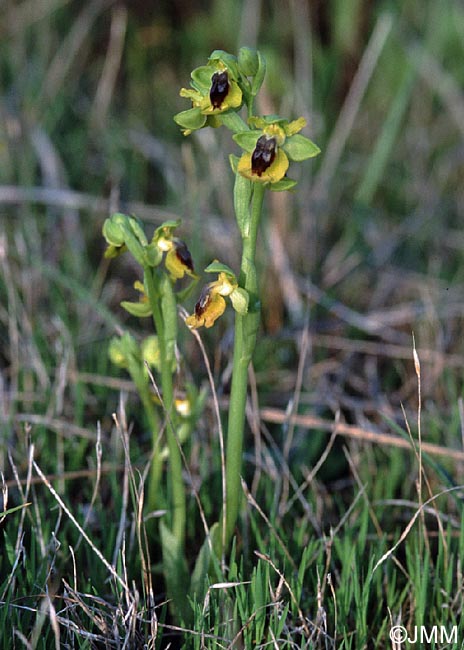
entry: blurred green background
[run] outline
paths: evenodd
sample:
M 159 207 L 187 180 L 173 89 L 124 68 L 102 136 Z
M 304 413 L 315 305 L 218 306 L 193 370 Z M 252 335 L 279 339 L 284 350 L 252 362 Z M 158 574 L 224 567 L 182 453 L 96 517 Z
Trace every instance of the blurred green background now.
M 102 221 L 113 210 L 132 212 L 151 225 L 176 216 L 183 218 L 182 236 L 188 243 L 200 272 L 215 256 L 237 268 L 238 252 L 231 194 L 233 180 L 227 155 L 237 147 L 223 130 L 201 132 L 184 139 L 171 117 L 188 103 L 179 97 L 179 88 L 188 85 L 190 70 L 203 63 L 214 48 L 236 51 L 242 44 L 261 48 L 268 61 L 268 76 L 260 101 L 261 112 L 308 119 L 305 133 L 321 146 L 322 155 L 296 168 L 297 192 L 269 196 L 261 239 L 259 262 L 263 295 L 263 332 L 255 363 L 261 403 L 285 407 L 295 388 L 303 329 L 310 334 L 301 383 L 303 410 L 332 415 L 340 408 L 348 423 L 384 424 L 380 412 L 403 423 L 401 404 L 415 413 L 417 384 L 412 362 L 412 332 L 425 370 L 421 390 L 431 405 L 430 437 L 453 447 L 459 442 L 457 399 L 462 389 L 463 248 L 464 12 L 462 2 L 341 0 L 145 2 L 34 0 L 0 3 L 0 226 L 3 280 L 0 284 L 0 349 L 5 378 L 15 409 L 48 412 L 61 363 L 71 372 L 114 375 L 105 354 L 107 340 L 120 326 L 142 329 L 119 308 L 119 301 L 133 297 L 134 269 L 124 260 L 110 266 L 103 260 Z M 101 388 L 77 389 L 59 407 L 73 421 L 81 425 L 102 417 Z M 227 382 L 231 314 L 206 337 L 212 344 L 218 386 Z M 185 351 L 194 373 L 203 374 L 197 349 L 185 334 Z M 441 428 L 442 419 L 451 417 L 456 426 Z

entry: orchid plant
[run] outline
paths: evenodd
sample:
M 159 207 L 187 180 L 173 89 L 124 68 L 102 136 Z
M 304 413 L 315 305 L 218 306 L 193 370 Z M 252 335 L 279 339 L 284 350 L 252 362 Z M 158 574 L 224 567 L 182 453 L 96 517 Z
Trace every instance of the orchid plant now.
M 266 190 L 284 191 L 293 189 L 297 183 L 286 175 L 291 162 L 298 162 L 317 156 L 320 148 L 299 132 L 307 125 L 304 117 L 291 121 L 281 117 L 255 115 L 255 100 L 264 80 L 266 68 L 264 57 L 257 51 L 244 47 L 234 56 L 221 50 L 214 51 L 205 65 L 192 70 L 190 88 L 182 88 L 179 95 L 191 101 L 191 107 L 175 115 L 174 119 L 186 137 L 203 128 L 224 126 L 232 131 L 234 141 L 244 151 L 240 156 L 230 154 L 230 164 L 235 177 L 233 201 L 242 247 L 241 265 L 238 274 L 216 259 L 204 270 L 216 277 L 202 287 L 192 314 L 184 320 L 189 329 L 210 328 L 221 317 L 229 302 L 235 312 L 233 367 L 227 429 L 224 508 L 219 522 L 210 528 L 210 536 L 201 550 L 190 580 L 190 593 L 193 598 L 202 590 L 205 575 L 218 557 L 226 552 L 234 534 L 240 507 L 242 458 L 248 371 L 255 347 L 260 321 L 260 294 L 255 262 L 257 238 Z M 179 361 L 176 354 L 178 323 L 177 304 L 185 298 L 186 290 L 177 290 L 178 280 L 190 279 L 189 292 L 198 280 L 188 246 L 175 234 L 179 221 L 167 221 L 155 230 L 151 240 L 147 239 L 141 224 L 135 217 L 116 213 L 104 223 L 103 233 L 108 245 L 105 256 L 114 257 L 128 250 L 141 268 L 144 277 L 134 285 L 141 297 L 135 302 L 124 301 L 122 305 L 132 316 L 153 318 L 155 333 L 139 345 L 127 332 L 110 343 L 110 356 L 115 363 L 128 370 L 138 390 L 153 436 L 153 451 L 147 501 L 150 510 L 163 506 L 168 515 L 159 525 L 165 578 L 179 618 L 188 620 L 187 575 L 185 552 L 186 494 L 182 473 L 182 443 L 189 434 L 200 411 L 202 400 L 198 398 L 180 408 L 173 381 Z M 156 406 L 149 383 L 148 367 L 160 377 L 162 409 Z M 162 490 L 163 463 L 169 462 L 168 489 Z M 159 441 L 165 427 L 166 446 Z
M 187 135 L 200 128 L 224 125 L 233 132 L 233 139 L 244 151 L 241 157 L 231 154 L 230 159 L 232 170 L 235 175 L 234 204 L 236 218 L 242 241 L 242 259 L 238 277 L 229 269 L 222 269 L 217 262 L 206 271 L 219 271 L 218 280 L 205 286 L 195 307 L 194 313 L 186 322 L 189 327 L 211 327 L 225 309 L 227 295 L 235 311 L 235 329 L 232 382 L 229 406 L 226 458 L 226 488 L 225 511 L 222 516 L 222 546 L 227 547 L 233 535 L 239 510 L 241 490 L 240 479 L 241 473 L 248 370 L 255 346 L 260 319 L 260 302 L 255 260 L 258 229 L 263 208 L 264 190 L 282 191 L 292 189 L 297 183 L 286 175 L 291 161 L 298 162 L 316 156 L 320 150 L 311 140 L 299 133 L 307 125 L 303 117 L 292 121 L 276 116 L 258 116 L 254 114 L 255 98 L 264 80 L 266 67 L 264 58 L 260 53 L 248 48 L 241 48 L 237 58 L 220 50 L 213 51 L 206 65 L 196 69 L 191 74 L 191 90 L 181 89 L 180 95 L 192 100 L 192 107 L 176 115 L 174 119 Z M 246 107 L 246 122 L 237 112 Z

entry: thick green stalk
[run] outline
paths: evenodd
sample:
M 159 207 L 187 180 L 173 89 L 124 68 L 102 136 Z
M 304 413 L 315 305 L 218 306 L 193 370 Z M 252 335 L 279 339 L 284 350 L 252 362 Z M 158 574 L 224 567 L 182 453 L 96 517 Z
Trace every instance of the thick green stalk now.
M 172 377 L 172 358 L 173 350 L 169 350 L 169 342 L 176 327 L 176 321 L 177 317 L 175 300 L 172 293 L 172 288 L 167 277 L 163 278 L 158 277 L 156 270 L 148 266 L 145 270 L 145 279 L 149 301 L 158 338 L 160 354 L 161 378 L 162 397 L 167 419 L 166 434 L 169 453 L 169 473 L 172 514 L 172 522 L 171 529 L 182 548 L 185 538 L 186 516 L 186 501 L 182 475 L 182 460 L 173 424 L 174 413 L 173 411 L 174 397 Z M 156 473 L 156 466 L 152 469 Z
M 235 314 L 235 331 L 232 381 L 229 410 L 226 457 L 226 537 L 225 542 L 227 546 L 232 538 L 238 515 L 241 498 L 241 476 L 244 428 L 248 378 L 248 369 L 254 349 L 260 320 L 260 305 L 255 264 L 256 242 L 265 189 L 263 185 L 256 183 L 253 186 L 251 210 L 248 206 L 248 214 L 236 215 L 239 223 L 249 223 L 242 238 L 243 245 L 239 284 L 249 293 L 249 309 L 246 315 Z

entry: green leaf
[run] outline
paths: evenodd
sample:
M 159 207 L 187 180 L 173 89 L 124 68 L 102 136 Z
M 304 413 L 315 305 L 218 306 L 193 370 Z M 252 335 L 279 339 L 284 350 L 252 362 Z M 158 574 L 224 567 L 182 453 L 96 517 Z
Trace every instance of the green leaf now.
M 252 153 L 254 151 L 258 139 L 262 133 L 260 130 L 251 130 L 237 133 L 232 136 L 234 141 L 243 149 L 248 153 Z
M 138 302 L 122 301 L 120 304 L 126 311 L 132 315 L 140 318 L 147 317 L 152 315 L 150 306 L 148 302 Z
M 290 190 L 297 185 L 297 181 L 289 178 L 284 178 L 276 183 L 272 183 L 267 186 L 273 191 L 283 191 Z
M 170 607 L 177 621 L 187 626 L 192 619 L 192 611 L 187 598 L 189 582 L 189 576 L 186 561 L 182 551 L 182 545 L 176 537 L 162 521 L 160 523 L 160 531 L 163 561 L 163 571 L 166 583 L 168 598 L 171 600 Z
M 252 182 L 244 177 L 240 174 L 236 173 L 236 178 L 234 186 L 234 208 L 238 225 L 242 238 L 248 237 L 250 225 L 250 208 L 252 193 Z
M 0 522 L 2 522 L 6 516 L 13 514 L 13 513 L 31 505 L 30 501 L 29 503 L 24 503 L 19 505 L 0 512 Z
M 190 595 L 193 600 L 196 597 L 197 602 L 201 602 L 204 598 L 206 592 L 205 588 L 207 579 L 212 570 L 214 561 L 217 564 L 217 556 L 215 551 L 216 547 L 220 548 L 217 542 L 220 542 L 219 531 L 219 524 L 216 522 L 210 529 L 210 538 L 205 540 L 202 545 L 196 560 L 191 577 L 190 591 Z
M 296 134 L 288 138 L 287 139 L 282 147 L 292 161 L 299 162 L 315 156 L 320 153 L 320 148 L 314 143 L 311 140 L 300 134 Z
M 248 292 L 245 289 L 238 287 L 230 295 L 230 297 L 234 310 L 241 315 L 244 315 L 248 312 L 249 296 Z
M 205 272 L 210 273 L 224 273 L 232 278 L 236 281 L 236 277 L 234 273 L 231 268 L 217 260 L 215 260 L 206 267 Z

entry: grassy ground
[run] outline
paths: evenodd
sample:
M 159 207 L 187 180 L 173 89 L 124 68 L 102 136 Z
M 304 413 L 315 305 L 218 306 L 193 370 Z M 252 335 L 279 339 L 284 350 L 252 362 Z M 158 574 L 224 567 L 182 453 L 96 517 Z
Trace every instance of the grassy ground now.
M 459 1 L 431 2 L 254 2 L 134 3 L 9 0 L 0 4 L 0 466 L 3 472 L 3 511 L 0 548 L 0 648 L 451 648 L 464 647 L 462 481 L 464 431 L 463 258 L 464 9 Z M 192 603 L 193 619 L 184 633 L 167 605 L 157 542 L 144 543 L 141 476 L 149 460 L 151 436 L 130 380 L 108 362 L 107 347 L 112 334 L 128 328 L 138 338 L 151 328 L 124 313 L 118 303 L 134 294 L 135 269 L 123 260 L 110 264 L 103 259 L 102 222 L 116 208 L 137 214 L 151 228 L 168 217 L 182 217 L 182 233 L 200 270 L 216 256 L 237 269 L 238 257 L 227 154 L 233 143 L 220 131 L 183 139 L 171 116 L 186 106 L 177 91 L 216 46 L 235 51 L 240 44 L 259 45 L 270 68 L 261 111 L 307 117 L 308 133 L 322 148 L 322 156 L 300 166 L 298 192 L 273 195 L 268 201 L 258 263 L 264 296 L 262 330 L 250 379 L 249 432 L 244 463 L 244 501 L 234 551 L 202 602 Z M 186 448 L 190 485 L 188 533 L 192 564 L 204 537 L 195 491 L 209 526 L 219 517 L 221 467 L 212 396 L 198 344 L 185 328 L 180 345 L 188 380 L 209 390 L 205 410 Z M 232 314 L 203 336 L 222 410 L 227 411 Z M 404 625 L 413 643 L 388 636 L 394 626 Z

